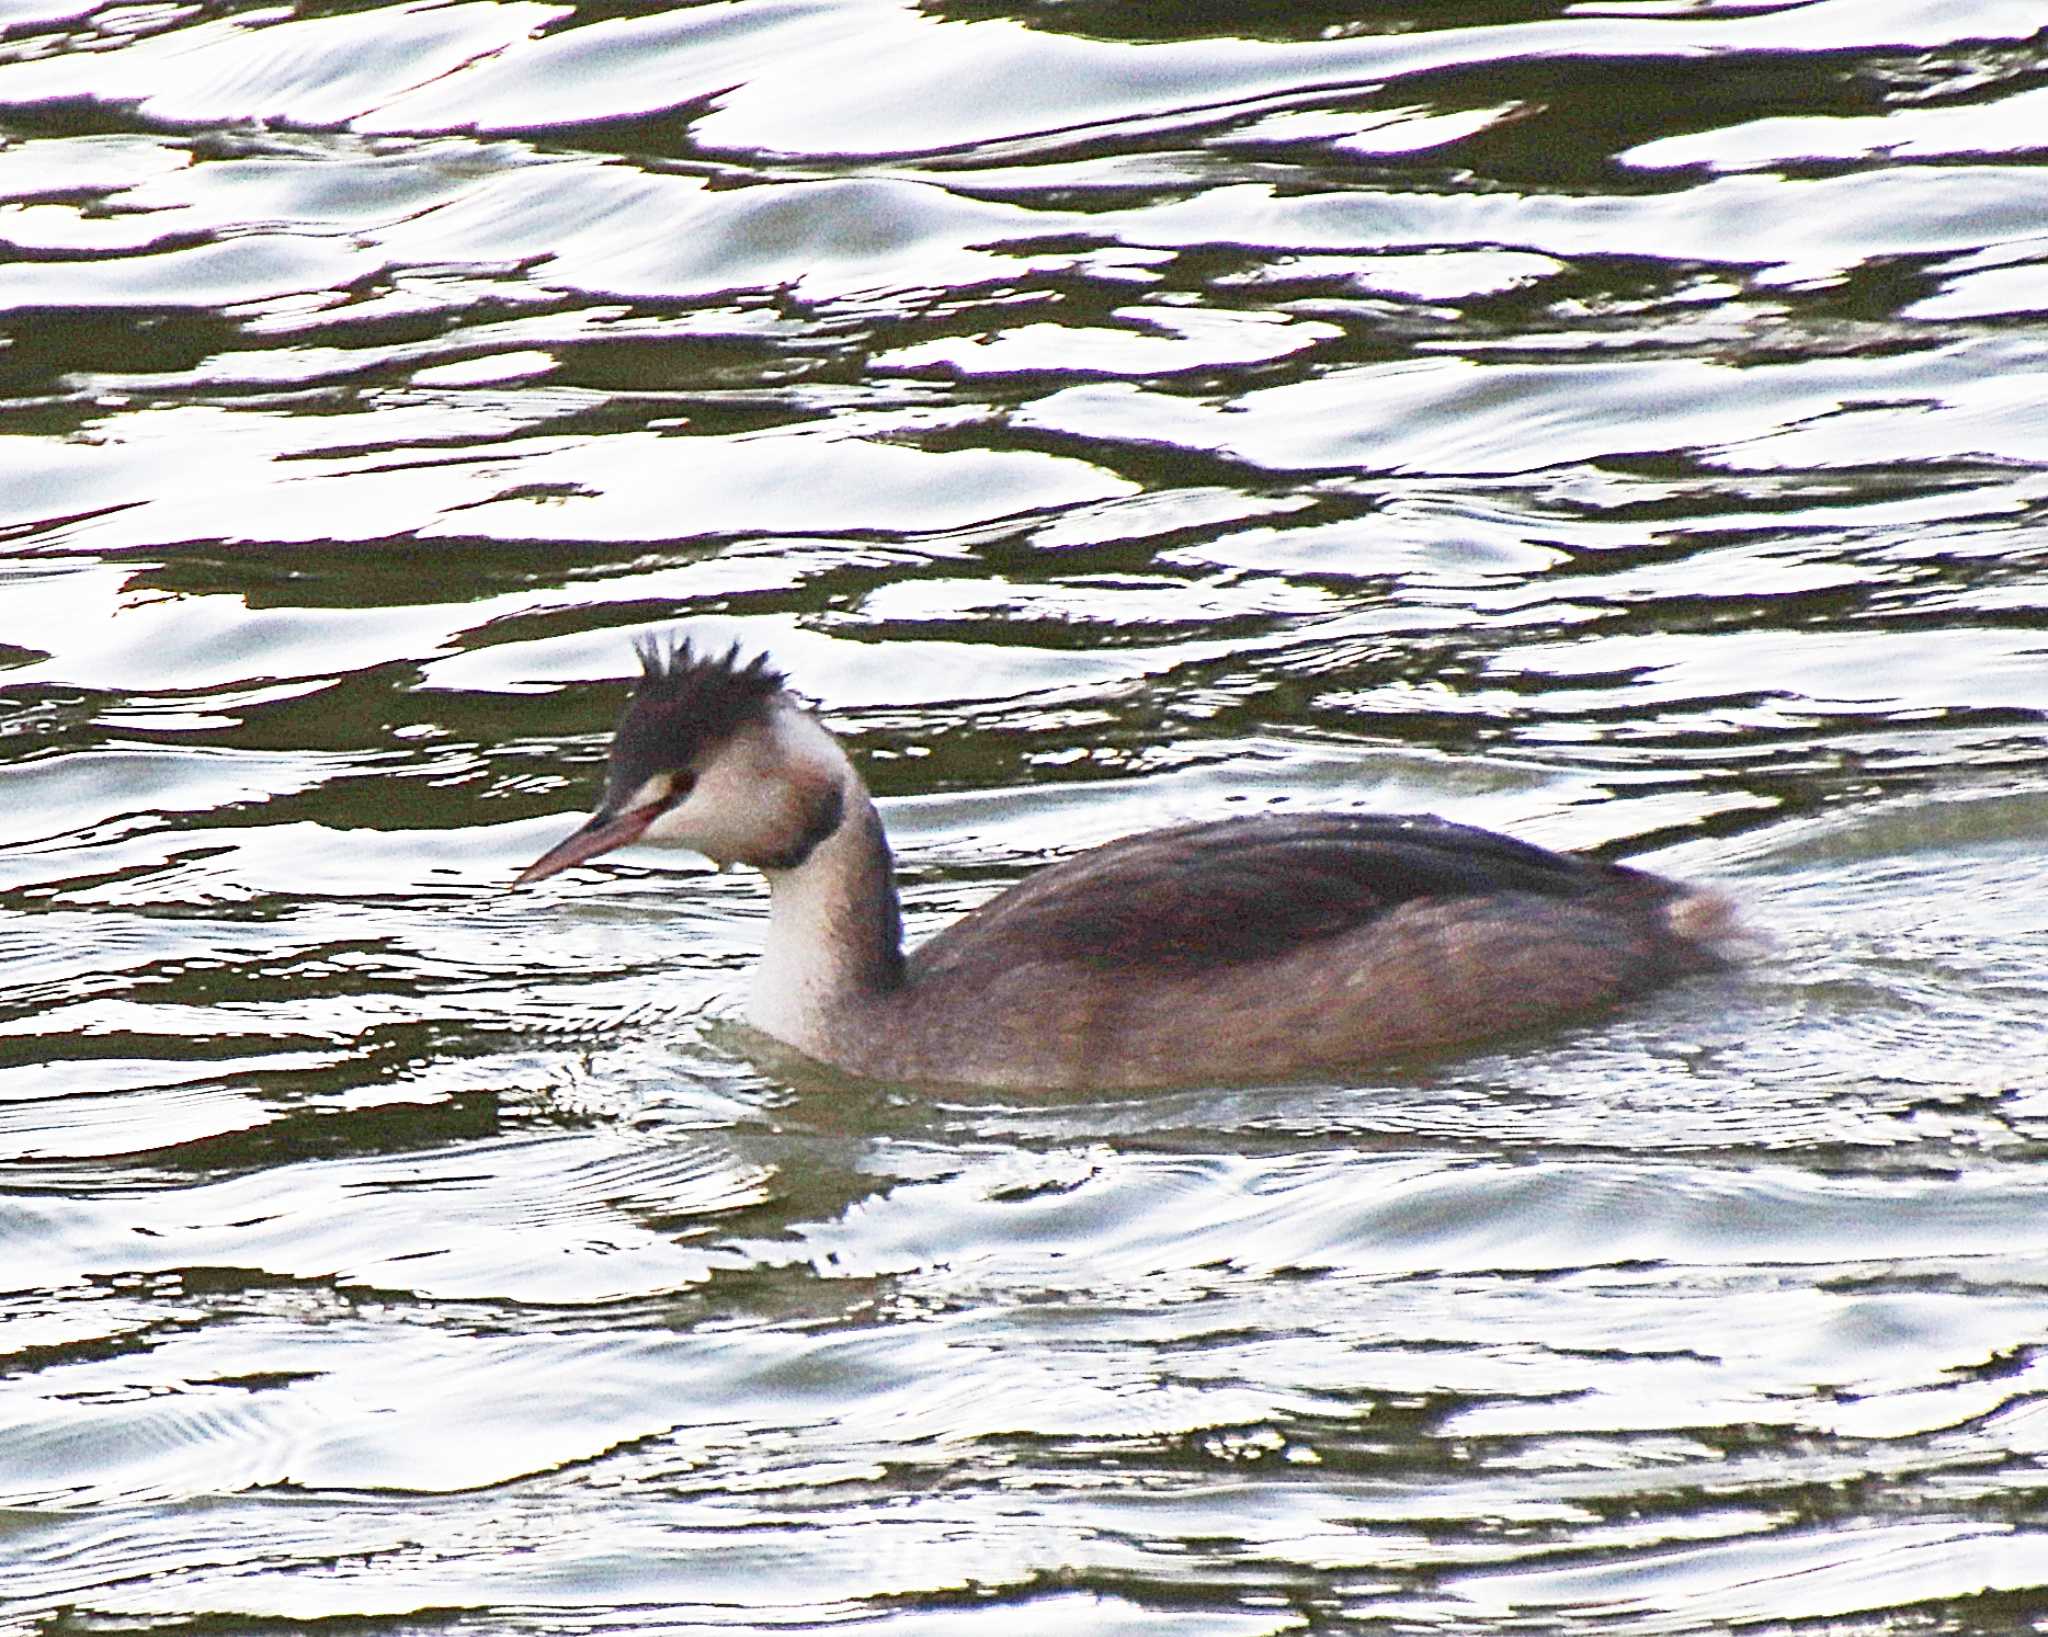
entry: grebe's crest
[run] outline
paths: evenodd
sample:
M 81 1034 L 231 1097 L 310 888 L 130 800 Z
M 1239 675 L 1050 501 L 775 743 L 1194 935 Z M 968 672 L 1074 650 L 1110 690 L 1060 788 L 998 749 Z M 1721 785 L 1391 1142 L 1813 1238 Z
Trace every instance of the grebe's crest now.
M 726 723 L 734 726 L 758 714 L 762 705 L 787 686 L 785 675 L 773 667 L 765 652 L 742 664 L 737 641 L 724 654 L 698 653 L 687 638 L 664 646 L 661 637 L 648 634 L 634 644 L 644 673 L 635 691 L 635 699 L 678 706 L 711 725 Z
M 764 653 L 742 663 L 737 642 L 723 653 L 696 650 L 688 639 L 670 643 L 650 634 L 635 644 L 643 672 L 618 724 L 610 781 L 615 794 L 633 790 L 651 773 L 684 768 L 752 723 L 767 719 L 772 701 L 785 690 L 786 680 Z

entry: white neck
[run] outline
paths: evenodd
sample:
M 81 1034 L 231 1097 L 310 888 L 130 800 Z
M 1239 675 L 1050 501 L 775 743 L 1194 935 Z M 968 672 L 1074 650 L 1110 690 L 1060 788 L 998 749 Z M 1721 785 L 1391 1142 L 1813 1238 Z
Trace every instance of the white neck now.
M 766 946 L 751 983 L 747 1020 L 756 1028 L 811 1055 L 826 1058 L 849 1013 L 899 987 L 902 979 L 901 926 L 891 858 L 878 814 L 861 779 L 848 764 L 841 787 L 844 804 L 842 822 L 795 867 L 765 870 L 772 895 Z

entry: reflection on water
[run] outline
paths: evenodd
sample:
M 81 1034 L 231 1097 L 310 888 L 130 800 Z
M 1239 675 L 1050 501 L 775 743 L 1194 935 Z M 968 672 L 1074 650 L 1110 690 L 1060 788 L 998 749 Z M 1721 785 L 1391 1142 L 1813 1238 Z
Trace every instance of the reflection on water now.
M 2048 479 L 2039 9 L 2028 4 L 1128 6 L 747 1 L 698 6 L 13 7 L 0 30 L 0 1244 L 14 1273 L 0 1297 L 0 1608 L 23 1629 L 691 1630 L 825 1625 L 1256 1633 L 1322 1628 L 2022 1630 L 2048 1617 L 2042 1506 L 2048 917 L 2040 894 Z M 1354 1082 L 1115 1099 L 920 1098 L 756 1053 L 727 1010 L 765 918 L 757 882 L 631 852 L 532 898 L 503 889 L 593 793 L 633 632 L 666 623 L 772 650 L 846 737 L 887 807 L 919 936 L 1049 857 L 1144 826 L 1273 806 L 1426 809 L 1727 884 L 1773 941 L 1760 962 L 1574 1031 Z

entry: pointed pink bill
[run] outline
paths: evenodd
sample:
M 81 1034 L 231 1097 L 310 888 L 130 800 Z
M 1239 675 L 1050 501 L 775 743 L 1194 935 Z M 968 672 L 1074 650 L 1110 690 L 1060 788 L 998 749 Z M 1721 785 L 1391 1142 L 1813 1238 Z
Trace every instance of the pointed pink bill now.
M 524 886 L 551 876 L 589 859 L 627 845 L 636 840 L 665 808 L 662 803 L 651 803 L 611 816 L 599 813 L 524 869 L 513 883 L 514 887 Z

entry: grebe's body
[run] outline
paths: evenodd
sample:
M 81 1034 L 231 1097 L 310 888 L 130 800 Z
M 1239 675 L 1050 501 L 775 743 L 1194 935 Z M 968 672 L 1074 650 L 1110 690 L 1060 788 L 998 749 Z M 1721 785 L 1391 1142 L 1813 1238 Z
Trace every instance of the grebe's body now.
M 1295 1078 L 1547 1025 L 1725 963 L 1718 947 L 1735 932 L 1725 899 L 1657 876 L 1420 815 L 1275 814 L 1167 829 L 1111 843 L 1042 870 L 905 956 L 892 860 L 878 811 L 843 749 L 788 693 L 764 660 L 694 655 L 686 644 L 670 653 L 642 645 L 644 674 L 618 727 L 601 811 L 521 875 L 523 885 L 630 842 L 669 844 L 762 869 L 772 890 L 767 948 L 753 980 L 747 1021 L 809 1057 L 875 1079 L 1020 1088 L 1115 1089 Z

